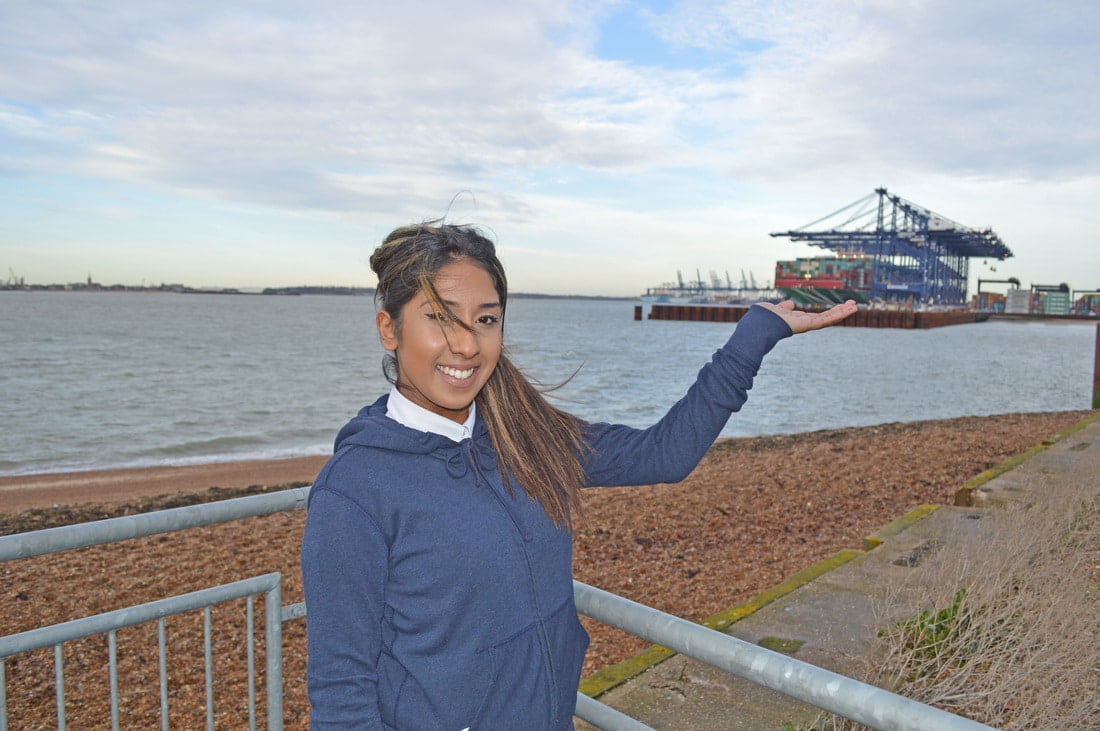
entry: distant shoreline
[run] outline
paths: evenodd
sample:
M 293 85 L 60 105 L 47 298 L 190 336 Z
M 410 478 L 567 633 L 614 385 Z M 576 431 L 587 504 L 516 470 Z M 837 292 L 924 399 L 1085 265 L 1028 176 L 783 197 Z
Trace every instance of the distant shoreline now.
M 155 286 L 80 284 L 35 284 L 13 285 L 0 283 L 0 292 L 118 293 L 191 294 L 260 296 L 280 296 L 320 295 L 329 296 L 373 296 L 376 290 L 372 287 L 317 286 L 311 285 L 266 288 L 257 291 L 234 288 L 196 288 L 180 284 L 163 284 Z M 632 296 L 621 296 L 574 294 L 553 294 L 518 292 L 510 292 L 509 297 L 513 299 L 558 299 L 624 301 L 633 301 L 639 298 Z

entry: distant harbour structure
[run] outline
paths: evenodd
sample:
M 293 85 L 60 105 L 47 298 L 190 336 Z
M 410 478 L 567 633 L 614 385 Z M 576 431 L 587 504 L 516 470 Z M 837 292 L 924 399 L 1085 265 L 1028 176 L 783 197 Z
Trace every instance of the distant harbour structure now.
M 709 271 L 710 281 L 704 281 L 699 271 L 696 271 L 696 279 L 685 281 L 681 272 L 677 271 L 677 281 L 647 288 L 645 293 L 638 298 L 644 302 L 667 304 L 721 304 L 726 305 L 750 303 L 778 299 L 778 294 L 768 281 L 758 285 L 754 275 L 750 270 L 747 276 L 742 268 L 739 284 L 735 286 L 727 269 L 724 280 L 713 270 Z
M 864 303 L 904 304 L 912 306 L 964 307 L 967 303 L 967 286 L 970 258 L 1003 260 L 1014 255 L 991 229 L 972 229 L 888 192 L 886 188 L 876 188 L 873 193 L 797 229 L 769 234 L 833 251 L 833 256 L 809 257 L 776 263 L 775 287 L 781 295 L 803 305 L 824 305 L 849 299 Z

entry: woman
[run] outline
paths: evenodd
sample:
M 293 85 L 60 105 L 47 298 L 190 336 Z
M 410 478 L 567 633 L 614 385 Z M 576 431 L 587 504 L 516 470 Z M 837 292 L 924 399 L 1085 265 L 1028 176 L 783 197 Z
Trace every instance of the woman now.
M 471 227 L 424 225 L 395 230 L 370 257 L 378 278 L 376 323 L 393 385 L 390 393 L 364 409 L 337 435 L 335 452 L 311 488 L 301 559 L 306 593 L 309 659 L 308 678 L 313 728 L 476 729 L 571 729 L 580 670 L 588 639 L 576 616 L 571 581 L 571 524 L 584 486 L 649 484 L 682 480 L 697 464 L 733 412 L 741 407 L 763 356 L 783 337 L 833 324 L 856 310 L 851 301 L 818 315 L 794 311 L 792 303 L 754 305 L 682 399 L 655 426 L 642 430 L 619 425 L 585 423 L 551 406 L 502 353 L 507 283 L 493 244 Z

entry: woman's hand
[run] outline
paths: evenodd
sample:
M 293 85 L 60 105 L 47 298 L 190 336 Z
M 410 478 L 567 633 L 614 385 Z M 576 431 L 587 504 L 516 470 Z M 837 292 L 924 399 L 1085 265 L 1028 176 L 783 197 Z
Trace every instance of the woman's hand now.
M 764 302 L 753 305 L 762 307 L 776 314 L 784 320 L 795 334 L 824 328 L 839 322 L 856 312 L 858 308 L 853 300 L 838 304 L 821 313 L 810 313 L 797 310 L 794 303 L 788 299 L 778 304 Z

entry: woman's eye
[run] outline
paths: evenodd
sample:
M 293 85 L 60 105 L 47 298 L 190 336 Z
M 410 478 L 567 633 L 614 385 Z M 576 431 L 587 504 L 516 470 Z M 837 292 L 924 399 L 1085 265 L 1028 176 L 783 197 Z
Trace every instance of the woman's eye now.
M 431 320 L 435 320 L 443 322 L 447 321 L 449 319 L 446 313 L 442 312 L 433 312 L 427 314 L 427 318 Z
M 494 325 L 499 322 L 499 318 L 493 315 L 484 315 L 479 317 L 477 321 L 479 324 L 489 326 Z

